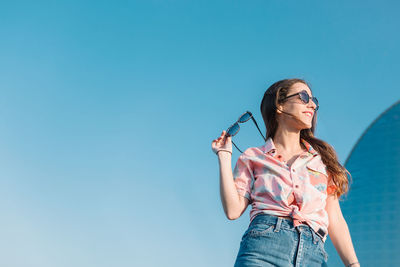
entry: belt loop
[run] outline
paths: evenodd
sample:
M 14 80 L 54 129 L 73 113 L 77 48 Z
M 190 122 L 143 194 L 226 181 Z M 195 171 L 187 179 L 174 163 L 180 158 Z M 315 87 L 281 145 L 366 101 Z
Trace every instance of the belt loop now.
M 310 227 L 311 232 L 313 237 L 313 244 L 317 244 L 317 237 L 318 239 L 317 235 L 314 230 Z
M 275 227 L 274 232 L 279 232 L 282 220 L 284 220 L 282 218 L 278 217 L 276 223 Z

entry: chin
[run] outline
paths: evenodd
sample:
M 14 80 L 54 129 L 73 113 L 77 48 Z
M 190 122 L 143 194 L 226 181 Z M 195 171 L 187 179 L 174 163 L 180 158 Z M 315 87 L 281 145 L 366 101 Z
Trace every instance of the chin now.
M 305 123 L 301 130 L 305 129 L 309 129 L 312 128 L 312 124 L 309 124 Z

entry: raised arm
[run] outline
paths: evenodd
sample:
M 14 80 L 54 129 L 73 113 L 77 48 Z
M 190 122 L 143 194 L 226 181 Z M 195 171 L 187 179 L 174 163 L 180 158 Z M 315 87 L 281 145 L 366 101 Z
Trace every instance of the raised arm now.
M 234 220 L 240 217 L 246 209 L 250 201 L 247 198 L 240 195 L 239 194 L 235 185 L 231 166 L 232 156 L 232 147 L 231 136 L 227 137 L 226 133 L 224 130 L 221 135 L 218 139 L 213 140 L 212 145 L 212 150 L 218 155 L 219 165 L 220 187 L 220 194 L 221 200 L 226 217 L 230 220 Z

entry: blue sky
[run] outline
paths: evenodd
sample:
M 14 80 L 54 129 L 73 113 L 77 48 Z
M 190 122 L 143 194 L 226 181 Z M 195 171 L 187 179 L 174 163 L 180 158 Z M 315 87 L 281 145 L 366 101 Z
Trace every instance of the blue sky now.
M 63 267 L 68 266 L 232 266 L 243 234 L 249 223 L 249 208 L 237 221 L 229 221 L 224 215 L 219 195 L 218 161 L 211 149 L 211 142 L 246 110 L 250 110 L 264 131 L 259 108 L 263 94 L 268 86 L 279 79 L 297 77 L 307 80 L 320 103 L 316 135 L 329 143 L 335 148 L 342 163 L 365 128 L 381 113 L 400 98 L 398 82 L 399 68 L 398 2 L 394 1 L 255 1 L 25 1 L 2 2 L 0 8 L 0 90 L 2 94 L 0 101 L 0 206 L 1 266 Z M 241 149 L 261 145 L 263 141 L 253 124 L 246 123 L 234 140 Z M 329 239 L 326 245 L 332 266 L 340 262 Z M 240 154 L 234 151 L 232 167 Z

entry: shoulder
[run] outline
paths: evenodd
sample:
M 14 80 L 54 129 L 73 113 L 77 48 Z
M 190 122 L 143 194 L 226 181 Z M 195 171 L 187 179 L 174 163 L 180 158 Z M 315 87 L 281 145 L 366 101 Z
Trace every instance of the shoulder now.
M 254 163 L 262 161 L 264 156 L 264 151 L 263 153 L 262 147 L 249 147 L 239 156 L 237 161 L 238 163 L 243 165 L 244 164 L 250 167 L 253 167 Z
M 258 158 L 264 154 L 263 146 L 258 146 L 260 147 L 250 147 L 245 150 L 239 157 L 243 159 L 254 159 Z

